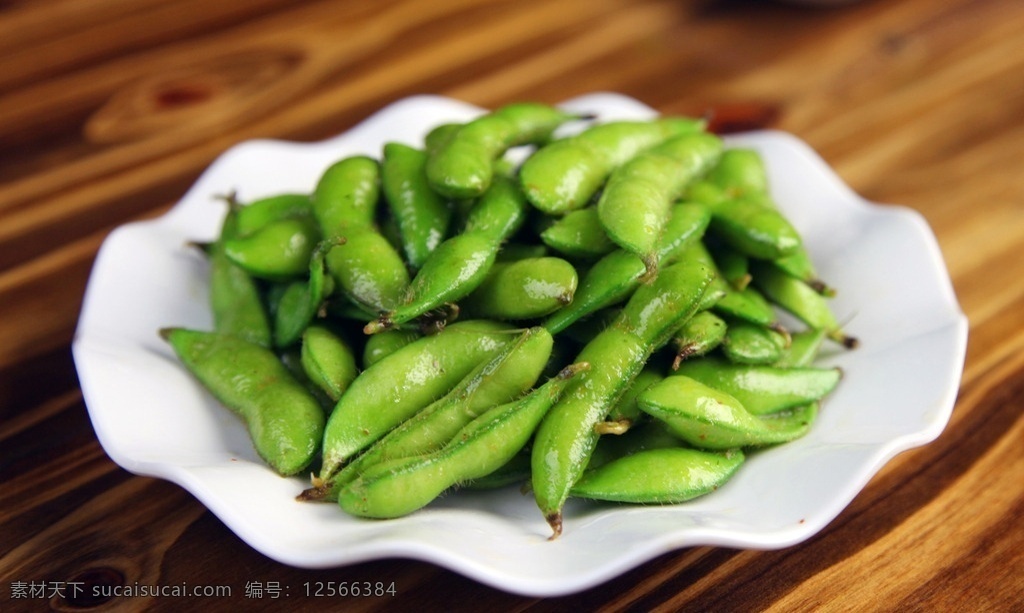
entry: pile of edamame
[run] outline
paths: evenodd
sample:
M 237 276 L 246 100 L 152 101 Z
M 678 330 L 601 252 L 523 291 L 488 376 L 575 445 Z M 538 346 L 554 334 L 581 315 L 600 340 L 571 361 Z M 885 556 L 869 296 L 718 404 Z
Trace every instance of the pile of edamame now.
M 161 333 L 188 369 L 223 405 L 244 419 L 259 457 L 281 475 L 313 475 L 300 501 L 332 501 L 356 517 L 393 518 L 417 511 L 448 490 L 522 484 L 534 497 L 555 538 L 562 532 L 562 509 L 569 497 L 640 504 L 676 504 L 711 492 L 731 478 L 752 449 L 789 442 L 810 430 L 823 398 L 839 384 L 840 371 L 813 365 L 823 342 L 854 346 L 829 309 L 834 290 L 819 279 L 799 235 L 772 201 L 763 159 L 753 150 L 727 147 L 701 120 L 681 117 L 601 122 L 542 104 L 516 102 L 464 123 L 437 125 L 418 146 L 388 142 L 378 156 L 350 155 L 327 167 L 310 193 L 283 193 L 242 204 L 230 196 L 218 239 L 201 247 L 209 263 L 213 331 L 166 327 Z M 782 311 L 801 323 L 796 330 L 779 322 Z M 554 137 L 568 123 L 570 136 Z

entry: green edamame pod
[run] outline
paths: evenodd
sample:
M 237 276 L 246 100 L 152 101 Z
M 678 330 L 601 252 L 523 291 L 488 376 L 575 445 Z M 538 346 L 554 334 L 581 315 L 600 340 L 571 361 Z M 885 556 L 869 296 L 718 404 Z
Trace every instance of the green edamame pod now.
M 727 282 L 717 269 L 717 264 L 707 248 L 702 241 L 694 241 L 686 245 L 682 258 L 691 259 L 712 267 L 718 272 L 718 277 L 713 283 L 713 288 L 722 293 L 712 307 L 717 313 L 767 327 L 779 327 L 777 320 L 777 315 L 771 305 L 757 290 L 749 285 L 742 290 L 737 290 Z
M 712 278 L 713 271 L 699 262 L 683 261 L 664 269 L 654 281 L 637 289 L 614 324 L 601 332 L 582 349 L 575 361 L 591 363 L 591 370 L 580 377 L 543 421 L 536 434 L 533 450 L 533 489 L 537 503 L 553 531 L 553 539 L 561 533 L 561 510 L 572 486 L 585 468 L 599 436 L 595 426 L 604 419 L 613 405 L 631 384 L 655 349 L 666 341 L 680 321 L 692 315 Z
M 429 181 L 437 192 L 449 198 L 474 198 L 484 193 L 491 184 L 494 162 L 512 146 L 538 143 L 547 139 L 558 126 L 578 116 L 544 104 L 528 103 L 514 103 L 502 107 L 466 123 L 447 140 L 432 150 L 428 158 L 426 170 Z
M 502 245 L 497 255 L 496 262 L 510 262 L 530 258 L 537 258 L 546 257 L 550 255 L 546 246 L 541 244 L 532 244 L 509 242 Z
M 632 429 L 645 414 L 641 411 L 636 401 L 638 396 L 651 385 L 663 379 L 664 375 L 657 369 L 649 365 L 641 370 L 627 389 L 614 404 L 604 421 L 598 423 L 595 427 L 597 433 L 603 435 L 608 434 L 621 435 Z
M 384 145 L 381 169 L 382 186 L 386 202 L 396 222 L 406 260 L 413 269 L 420 269 L 429 254 L 446 238 L 453 208 L 428 184 L 425 172 L 427 152 L 396 142 L 391 142 Z
M 326 273 L 325 255 L 335 246 L 344 241 L 340 238 L 323 240 L 317 246 L 309 261 L 309 279 L 301 281 L 294 281 L 286 286 L 275 305 L 274 316 L 274 345 L 280 348 L 286 347 L 298 341 L 307 327 L 313 322 L 328 296 L 332 293 L 334 282 L 332 277 Z
M 283 475 L 296 474 L 309 466 L 318 452 L 324 425 L 324 412 L 313 395 L 295 379 L 274 353 L 266 348 L 230 335 L 177 328 L 161 329 L 161 336 L 168 341 L 185 366 L 215 398 L 245 420 L 256 451 L 274 470 Z
M 639 408 L 663 422 L 678 436 L 689 444 L 701 449 L 722 450 L 770 445 L 791 441 L 806 434 L 816 413 L 816 404 L 809 404 L 764 418 L 753 415 L 733 396 L 685 376 L 674 375 L 647 389 L 638 399 Z
M 445 241 L 432 252 L 412 281 L 401 303 L 383 313 L 378 320 L 364 326 L 365 334 L 373 334 L 399 324 L 411 321 L 445 305 L 461 300 L 481 284 L 494 263 L 502 243 L 525 222 L 527 206 L 520 190 L 508 176 L 498 174 L 488 191 L 471 210 L 463 233 L 452 237 Z
M 707 180 L 717 185 L 727 191 L 729 196 L 733 197 L 753 193 L 766 193 L 769 187 L 767 172 L 763 159 L 756 150 L 744 148 L 730 148 L 725 150 L 712 168 L 708 171 Z
M 366 369 L 351 383 L 334 408 L 324 432 L 322 465 L 318 481 L 328 482 L 346 461 L 382 436 L 389 430 L 449 391 L 482 360 L 489 358 L 514 339 L 506 325 L 488 321 L 468 321 L 454 324 L 434 335 L 422 338 L 405 346 Z
M 346 512 L 361 517 L 386 518 L 402 516 L 424 507 L 446 490 L 460 483 L 485 476 L 502 467 L 524 448 L 541 420 L 571 380 L 571 377 L 555 377 L 522 399 L 495 407 L 469 422 L 442 448 L 429 454 L 382 462 L 371 467 L 359 477 L 341 488 L 338 495 L 338 503 Z
M 247 236 L 237 236 L 224 241 L 223 250 L 226 257 L 255 277 L 274 281 L 290 279 L 305 274 L 308 269 L 310 257 L 321 238 L 316 223 L 309 218 L 299 217 L 282 219 L 268 224 L 259 230 Z
M 553 337 L 542 328 L 536 327 L 526 331 L 492 358 L 480 363 L 448 393 L 397 426 L 343 468 L 326 487 L 326 500 L 336 499 L 338 489 L 356 478 L 370 467 L 383 461 L 429 453 L 445 445 L 464 426 L 487 410 L 514 400 L 532 388 L 540 376 L 553 347 Z
M 503 465 L 494 471 L 484 476 L 472 479 L 461 485 L 462 489 L 473 490 L 491 490 L 517 484 L 526 484 L 530 478 L 531 455 L 530 449 L 527 445 Z
M 220 239 L 204 248 L 208 258 L 210 274 L 209 287 L 210 303 L 215 332 L 235 335 L 246 340 L 267 347 L 272 343 L 270 321 L 254 279 L 242 268 L 230 260 L 223 252 L 222 241 L 235 235 L 237 227 L 237 208 L 233 207 L 228 212 L 222 227 Z
M 825 338 L 825 331 L 811 328 L 791 334 L 791 341 L 783 355 L 774 365 L 778 367 L 798 367 L 811 365 L 817 356 Z
M 669 430 L 663 422 L 653 419 L 637 407 L 641 417 L 637 424 L 621 434 L 610 436 L 601 436 L 590 457 L 584 474 L 615 460 L 646 450 L 668 448 L 677 448 L 683 446 L 683 442 Z
M 355 355 L 345 340 L 324 326 L 314 325 L 307 328 L 302 335 L 301 352 L 301 364 L 309 379 L 333 401 L 337 401 L 359 373 Z
M 581 278 L 572 303 L 550 315 L 544 322 L 544 326 L 554 333 L 558 333 L 576 321 L 603 308 L 616 304 L 629 297 L 641 283 L 647 270 L 643 261 L 635 255 L 624 250 L 617 250 L 599 259 Z M 701 237 L 709 222 L 709 213 L 704 206 L 686 203 L 675 206 L 665 232 L 659 244 L 657 255 L 662 266 L 668 265 L 680 258 L 690 245 L 699 245 Z
M 433 152 L 446 143 L 456 134 L 463 124 L 451 122 L 447 123 L 439 124 L 429 130 L 424 139 L 424 147 L 428 154 Z
M 369 156 L 355 155 L 346 157 L 332 164 L 320 177 L 312 195 L 313 209 L 323 236 L 327 238 L 344 237 L 345 241 L 329 251 L 326 257 L 327 266 L 338 286 L 359 308 L 375 313 L 392 308 L 400 301 L 409 283 L 409 276 L 404 261 L 395 248 L 374 224 L 380 193 L 380 164 Z
M 238 206 L 236 232 L 240 236 L 247 236 L 278 220 L 291 218 L 308 217 L 313 214 L 311 198 L 308 194 L 284 193 L 258 199 L 242 206 Z
M 578 283 L 577 270 L 568 262 L 555 256 L 494 263 L 483 282 L 460 303 L 461 311 L 474 318 L 509 320 L 523 320 L 543 317 L 571 302 Z
M 770 264 L 758 262 L 753 265 L 754 284 L 764 293 L 766 297 L 813 328 L 824 330 L 830 339 L 848 348 L 855 348 L 858 340 L 845 334 L 832 312 L 825 297 L 806 284 L 784 273 Z
M 586 259 L 596 259 L 613 251 L 618 247 L 608 236 L 598 217 L 597 208 L 592 206 L 570 212 L 554 222 L 540 233 L 541 240 L 549 247 L 571 258 Z
M 736 291 L 743 291 L 751 281 L 751 276 L 749 270 L 749 258 L 744 254 L 723 245 L 716 245 L 711 251 L 714 260 L 721 275 Z
M 672 343 L 676 354 L 671 368 L 676 371 L 683 360 L 704 355 L 721 344 L 726 335 L 727 327 L 727 322 L 709 310 L 702 310 L 686 321 L 673 335 Z
M 678 447 L 641 451 L 610 462 L 605 465 L 585 473 L 573 487 L 571 495 L 575 497 L 597 500 L 646 504 L 667 504 L 684 502 L 711 493 L 726 483 L 744 462 L 744 454 L 738 450 L 718 453 Z
M 618 121 L 595 125 L 572 137 L 553 142 L 539 149 L 524 162 L 519 176 L 529 200 L 537 209 L 551 215 L 561 215 L 585 206 L 597 192 L 614 169 L 627 162 L 641 152 L 654 146 L 673 136 L 701 131 L 705 125 L 704 121 L 680 117 L 666 117 L 648 121 Z
M 777 209 L 763 206 L 754 198 L 742 197 L 723 201 L 710 205 L 712 220 L 708 231 L 739 252 L 760 259 L 775 259 L 791 255 L 802 247 L 802 242 L 798 232 Z
M 345 242 L 334 247 L 326 254 L 327 267 L 336 284 L 357 307 L 368 313 L 378 313 L 392 308 L 401 301 L 409 286 L 409 277 L 404 261 L 384 236 L 369 228 L 355 228 L 345 236 Z
M 380 166 L 377 160 L 365 155 L 354 155 L 343 158 L 329 166 L 320 177 L 312 195 L 312 204 L 314 213 L 324 237 L 348 236 L 351 228 L 369 227 L 374 223 L 377 205 L 380 198 Z
M 749 411 L 757 416 L 780 411 L 821 399 L 835 388 L 841 377 L 841 371 L 837 368 L 817 368 L 813 367 L 783 368 L 774 366 L 735 364 L 710 356 L 684 362 L 671 376 L 682 375 L 698 381 L 710 387 L 726 393 L 738 400 Z
M 404 346 L 422 337 L 421 333 L 415 330 L 391 329 L 368 337 L 365 344 L 362 359 L 363 369 L 367 368 Z
M 638 155 L 611 174 L 597 203 L 599 218 L 611 240 L 626 250 L 639 256 L 644 261 L 649 276 L 655 274 L 658 262 L 656 247 L 672 213 L 672 206 L 683 194 L 688 185 L 707 171 L 721 152 L 722 144 L 719 138 L 711 134 L 701 132 L 674 137 Z
M 507 173 L 499 172 L 494 178 L 488 190 L 468 211 L 462 233 L 471 233 L 484 235 L 499 243 L 504 242 L 519 230 L 525 223 L 529 210 L 524 194 L 513 178 Z
M 789 342 L 789 337 L 777 331 L 743 321 L 737 320 L 729 324 L 721 344 L 722 352 L 725 357 L 733 363 L 753 364 L 772 364 L 776 362 L 782 357 Z

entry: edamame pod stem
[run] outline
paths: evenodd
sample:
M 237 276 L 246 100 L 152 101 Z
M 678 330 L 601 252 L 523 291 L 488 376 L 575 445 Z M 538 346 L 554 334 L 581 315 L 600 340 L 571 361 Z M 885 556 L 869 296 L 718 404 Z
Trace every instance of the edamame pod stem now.
M 543 324 L 551 333 L 558 333 L 576 321 L 603 308 L 616 304 L 627 298 L 640 286 L 647 269 L 643 261 L 635 255 L 624 250 L 616 250 L 600 259 L 581 278 L 571 303 L 547 317 Z M 661 265 L 668 265 L 680 258 L 689 245 L 700 244 L 700 239 L 710 220 L 708 210 L 699 204 L 676 204 L 657 252 Z
M 293 475 L 307 468 L 318 453 L 324 426 L 324 412 L 313 395 L 295 379 L 274 353 L 268 349 L 231 335 L 168 327 L 159 333 L 168 341 L 185 366 L 212 395 L 226 407 L 242 417 L 246 424 L 258 455 L 281 475 Z
M 495 406 L 511 402 L 533 387 L 545 366 L 553 345 L 553 338 L 544 328 L 536 327 L 527 330 L 490 360 L 482 362 L 447 394 L 400 424 L 342 469 L 326 487 L 328 500 L 335 500 L 339 488 L 356 478 L 370 467 L 382 461 L 414 456 L 434 451 L 449 442 L 456 433 L 470 421 Z
M 328 482 L 351 457 L 374 442 L 392 428 L 449 391 L 482 360 L 486 360 L 515 338 L 505 324 L 480 320 L 453 324 L 441 332 L 410 343 L 365 370 L 351 383 L 334 408 L 324 432 L 322 465 L 318 478 L 318 482 Z
M 558 126 L 579 116 L 544 104 L 528 103 L 516 103 L 504 106 L 466 123 L 446 141 L 438 145 L 429 156 L 426 167 L 427 176 L 434 189 L 443 196 L 451 198 L 474 198 L 484 193 L 491 184 L 494 162 L 510 148 L 514 146 L 537 143 L 547 139 Z
M 748 411 L 756 415 L 773 413 L 821 399 L 835 388 L 841 378 L 841 371 L 837 368 L 816 368 L 812 367 L 784 368 L 774 366 L 735 364 L 710 356 L 684 362 L 671 376 L 682 375 L 698 381 L 709 387 L 722 391 L 737 399 Z
M 425 171 L 427 152 L 396 142 L 385 143 L 381 168 L 382 186 L 386 202 L 396 222 L 406 260 L 413 269 L 419 269 L 429 255 L 446 237 L 452 214 L 452 206 L 430 187 Z
M 640 451 L 613 461 L 585 473 L 572 489 L 571 496 L 596 500 L 645 504 L 670 504 L 684 502 L 711 493 L 726 483 L 736 473 L 746 457 L 740 450 L 732 450 L 725 453 L 717 453 L 677 447 Z
M 798 367 L 812 365 L 825 339 L 825 331 L 811 328 L 791 335 L 791 342 L 781 358 L 774 365 L 778 367 Z
M 686 376 L 674 375 L 647 389 L 638 399 L 639 408 L 667 424 L 670 430 L 689 444 L 699 449 L 720 450 L 771 445 L 791 441 L 806 434 L 816 414 L 818 404 L 812 403 L 764 418 L 760 418 L 750 413 L 739 400 L 725 392 L 708 386 Z
M 680 117 L 667 117 L 649 121 L 618 121 L 595 125 L 572 137 L 553 142 L 537 150 L 522 165 L 520 179 L 529 200 L 538 210 L 551 215 L 561 215 L 585 206 L 601 187 L 611 172 L 641 152 L 673 136 L 703 130 L 704 121 Z
M 572 379 L 572 374 L 586 366 L 577 364 L 566 368 L 570 374 L 553 378 L 522 399 L 494 407 L 468 423 L 442 448 L 429 454 L 383 462 L 370 468 L 358 478 L 341 488 L 337 499 L 341 508 L 357 517 L 390 518 L 406 515 L 424 507 L 446 490 L 462 482 L 483 477 L 499 469 L 513 458 L 529 441 L 538 424 Z
M 553 531 L 552 539 L 560 534 L 562 526 L 561 510 L 572 486 L 585 468 L 600 435 L 595 428 L 606 416 L 614 404 L 632 383 L 655 349 L 666 341 L 679 322 L 692 315 L 713 277 L 713 271 L 699 262 L 683 261 L 665 269 L 651 284 L 640 287 L 633 295 L 614 324 L 601 332 L 582 349 L 575 361 L 591 363 L 591 370 L 580 377 L 543 421 L 536 434 L 533 450 L 533 489 L 537 503 Z
M 701 132 L 674 137 L 638 155 L 611 174 L 597 203 L 599 218 L 610 238 L 624 249 L 639 256 L 644 261 L 648 276 L 656 274 L 658 260 L 655 249 L 672 213 L 672 206 L 683 194 L 689 184 L 708 170 L 720 154 L 722 146 L 721 139 L 711 134 Z

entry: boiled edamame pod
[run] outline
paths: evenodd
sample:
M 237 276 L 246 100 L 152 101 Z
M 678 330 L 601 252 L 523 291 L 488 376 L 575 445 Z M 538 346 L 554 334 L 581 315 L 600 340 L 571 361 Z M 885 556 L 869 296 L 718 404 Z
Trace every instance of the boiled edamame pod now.
M 247 425 L 254 447 L 261 458 L 282 475 L 296 474 L 309 466 L 318 453 L 324 425 L 324 413 L 314 396 L 295 379 L 272 351 L 234 336 L 179 328 L 161 329 L 161 335 L 171 346 L 188 369 L 218 401 L 241 417 Z

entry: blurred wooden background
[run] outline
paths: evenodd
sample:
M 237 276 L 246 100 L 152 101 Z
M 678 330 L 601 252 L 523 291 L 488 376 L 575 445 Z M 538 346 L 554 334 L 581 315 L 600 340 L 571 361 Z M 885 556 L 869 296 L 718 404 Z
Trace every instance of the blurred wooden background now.
M 458 607 L 547 610 L 569 607 L 647 610 L 878 609 L 1003 611 L 1024 608 L 1024 419 L 1024 264 L 1024 5 L 1017 0 L 867 1 L 828 8 L 749 0 L 479 0 L 371 2 L 268 0 L 229 3 L 204 0 L 9 0 L 0 3 L 0 476 L 0 610 L 95 606 L 95 610 L 167 609 L 224 603 L 170 599 L 69 602 L 58 597 L 14 601 L 10 592 L 15 581 L 234 584 L 237 595 L 246 581 L 395 580 L 399 595 L 390 599 L 346 599 L 344 605 L 357 610 Z M 922 213 L 936 233 L 971 329 L 967 364 L 954 418 L 938 442 L 896 457 L 826 531 L 803 545 L 772 553 L 696 547 L 663 556 L 600 587 L 566 598 L 542 600 L 507 595 L 426 563 L 386 560 L 330 571 L 305 571 L 276 564 L 251 550 L 181 488 L 128 474 L 107 459 L 88 421 L 69 349 L 91 263 L 104 236 L 118 224 L 166 212 L 213 159 L 237 141 L 266 137 L 313 142 L 342 132 L 389 102 L 418 92 L 443 94 L 486 107 L 526 99 L 552 103 L 596 90 L 631 95 L 665 113 L 699 113 L 712 108 L 725 128 L 774 127 L 792 132 L 812 145 L 858 193 L 877 202 L 905 204 Z M 292 597 L 288 608 L 323 607 L 325 602 Z M 235 605 L 269 608 L 275 601 L 235 601 Z

